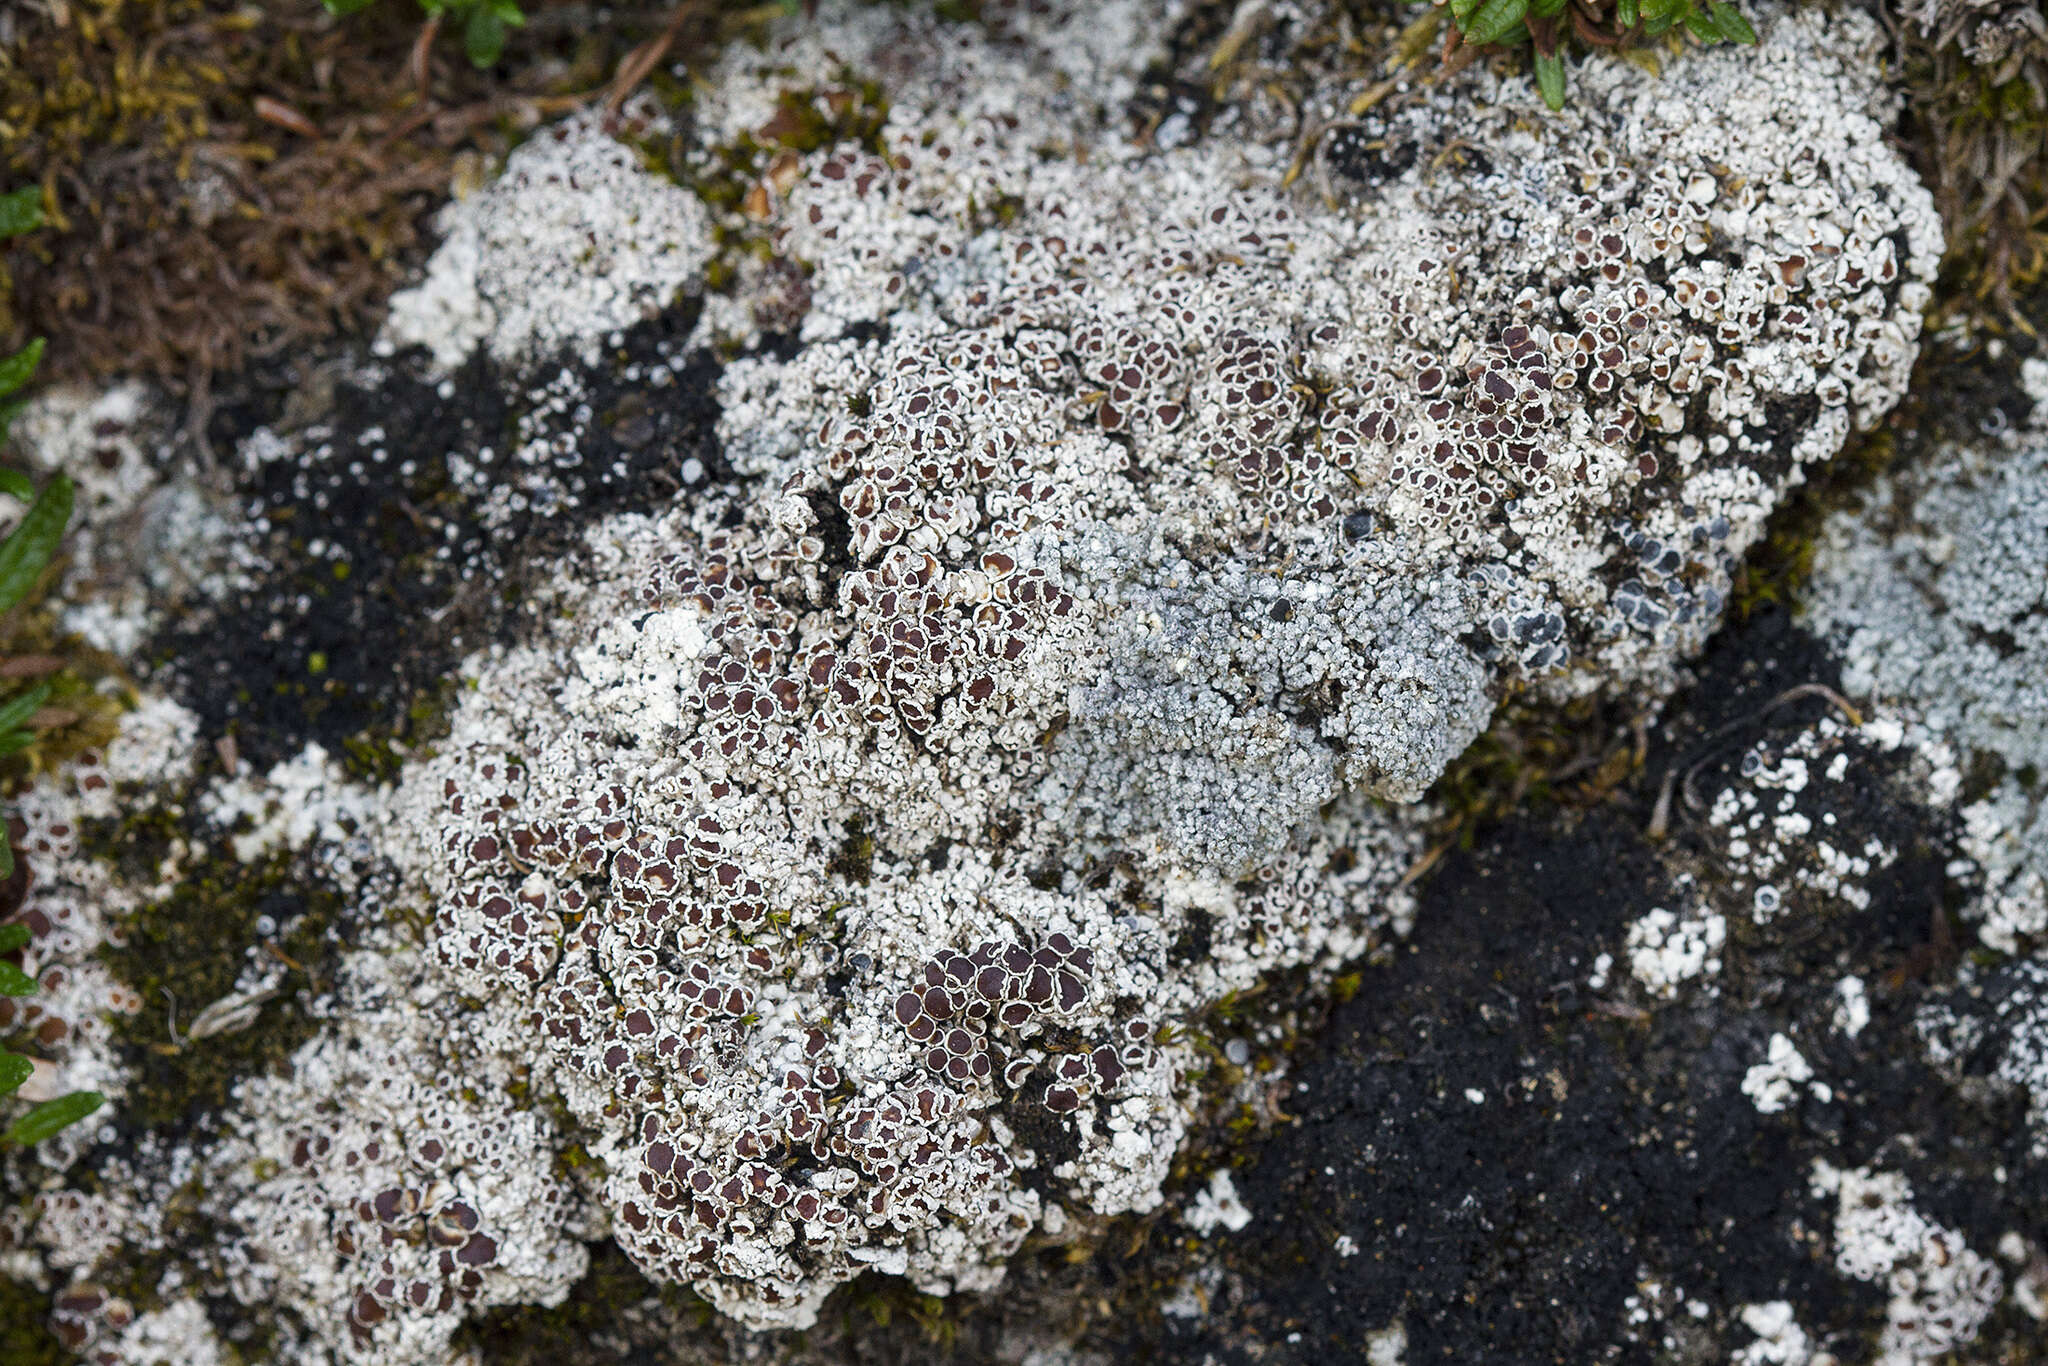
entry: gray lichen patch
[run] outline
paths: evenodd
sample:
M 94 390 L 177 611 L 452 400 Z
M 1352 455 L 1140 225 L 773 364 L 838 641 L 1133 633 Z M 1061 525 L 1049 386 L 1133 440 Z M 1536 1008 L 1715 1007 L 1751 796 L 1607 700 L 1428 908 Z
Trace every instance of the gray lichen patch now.
M 1862 508 L 1836 517 L 1817 558 L 1808 614 L 1816 628 L 1838 640 L 1845 659 L 1844 683 L 1857 694 L 1892 699 L 1955 751 L 1958 764 L 1975 779 L 1965 795 L 1963 847 L 1975 864 L 1978 892 L 1969 909 L 1987 946 L 2009 953 L 2034 948 L 2048 927 L 2048 812 L 2041 777 L 2048 764 L 2048 520 L 2048 444 L 2038 411 L 2032 422 L 1999 438 L 1945 446 L 1930 458 L 1880 483 Z M 2039 402 L 2048 370 L 2030 360 L 2024 375 Z

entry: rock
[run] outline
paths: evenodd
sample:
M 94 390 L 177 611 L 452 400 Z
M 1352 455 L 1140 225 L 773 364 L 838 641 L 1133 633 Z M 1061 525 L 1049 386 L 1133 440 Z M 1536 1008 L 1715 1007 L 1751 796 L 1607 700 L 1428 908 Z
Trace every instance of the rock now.
M 1161 140 L 1134 136 L 1124 112 L 1164 38 L 1139 4 L 994 10 L 977 26 L 887 8 L 833 9 L 726 57 L 675 123 L 629 126 L 674 184 L 586 120 L 539 134 L 496 185 L 455 209 L 425 284 L 396 303 L 380 358 L 336 363 L 296 423 L 244 424 L 251 528 L 169 631 L 184 719 L 248 729 L 210 777 L 149 796 L 179 822 L 123 893 L 201 858 L 282 859 L 343 901 L 289 1002 L 311 1036 L 184 1130 L 124 1134 L 137 1157 L 89 1250 L 55 1223 L 37 1235 L 46 1265 L 101 1277 L 202 1183 L 227 1243 L 143 1288 L 168 1305 L 201 1296 L 248 1339 L 262 1323 L 303 1360 L 441 1361 L 469 1312 L 566 1293 L 585 1238 L 611 1237 L 658 1286 L 686 1285 L 748 1329 L 811 1327 L 833 1288 L 878 1271 L 933 1295 L 991 1291 L 1031 1235 L 1070 1239 L 1157 1208 L 1200 1104 L 1206 1023 L 1287 974 L 1298 1000 L 1414 922 L 1429 788 L 1513 690 L 1554 700 L 1667 691 L 1720 618 L 1736 563 L 1784 492 L 1901 396 L 1940 242 L 1928 199 L 1882 136 L 1872 25 L 1856 16 L 1774 15 L 1760 50 L 1689 53 L 1658 83 L 1620 62 L 1590 62 L 1564 115 L 1482 70 L 1389 100 L 1355 127 L 1399 156 L 1316 143 L 1314 190 L 1287 175 L 1299 135 L 1250 113 Z M 1533 900 L 1501 911 L 1530 970 L 1600 944 L 1672 1013 L 1716 988 L 1761 910 L 1696 876 L 1539 916 Z M 1880 855 L 1798 844 L 1767 869 L 1793 917 L 1893 872 Z M 430 746 L 381 741 L 350 777 L 334 760 L 460 661 L 463 679 Z M 1506 1080 L 1479 1074 L 1401 1118 L 1412 1141 L 1498 1126 Z M 255 943 L 202 1019 L 225 1031 L 288 990 Z M 1771 1030 L 1718 1046 L 1711 1091 L 1763 1125 L 1740 1088 Z M 1752 1089 L 1801 1114 L 1824 1060 L 1798 1048 Z M 1259 1225 L 1259 1199 L 1222 1174 L 1199 1223 Z M 64 1322 L 97 1349 L 126 1340 L 99 1300 Z M 1615 830 L 1603 846 L 1652 883 L 1679 876 Z M 1596 1119 L 1636 1122 L 1640 1103 L 1615 1079 L 1588 1100 Z M 1489 990 L 1461 959 L 1424 1004 Z M 75 965 L 119 934 L 100 924 L 50 955 Z M 1881 746 L 1815 725 L 1815 759 Z M 1347 106 L 1353 76 L 1328 71 L 1314 105 Z M 1401 1338 L 1386 1313 L 1360 1333 L 1383 1358 Z M 1878 770 L 1936 767 L 1918 741 Z
M 1234 1185 L 1250 1215 L 1242 1232 L 1215 1233 L 1176 1274 L 1202 1296 L 1174 1295 L 1142 1349 L 1161 1361 L 1373 1361 L 1390 1332 L 1405 1341 L 1405 1361 L 1830 1363 L 2022 1360 L 2040 1339 L 2035 1311 L 2043 1148 L 2012 1102 L 2038 1093 L 2041 995 L 2034 962 L 1977 970 L 1942 918 L 1944 885 L 1959 864 L 1952 767 L 1943 746 L 1886 711 L 1855 720 L 1820 690 L 1840 681 L 1828 649 L 1774 614 L 1716 640 L 1694 688 L 1676 703 L 1629 803 L 1509 818 L 1424 886 L 1412 950 L 1369 969 L 1319 1045 L 1290 1069 L 1285 1107 L 1297 1122 L 1240 1159 Z M 1684 976 L 1628 969 L 1645 925 L 1723 923 L 1717 957 Z M 1679 786 L 1670 837 L 1645 836 L 1664 774 Z

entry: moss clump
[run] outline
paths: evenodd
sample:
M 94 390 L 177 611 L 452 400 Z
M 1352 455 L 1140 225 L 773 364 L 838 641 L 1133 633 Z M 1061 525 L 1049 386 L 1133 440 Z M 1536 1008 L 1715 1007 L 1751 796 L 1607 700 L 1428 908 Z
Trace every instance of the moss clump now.
M 644 1359 L 631 1351 L 633 1311 L 646 1307 L 663 1317 L 701 1329 L 708 1327 L 716 1314 L 704 1301 L 678 1287 L 659 1287 L 650 1282 L 614 1243 L 591 1244 L 591 1268 L 560 1305 L 550 1308 L 529 1305 L 493 1308 L 469 1320 L 457 1334 L 451 1355 L 475 1352 L 484 1366 L 568 1366 Z
M 67 1366 L 76 1359 L 61 1346 L 47 1326 L 50 1307 L 50 1296 L 5 1277 L 0 1277 L 0 1366 Z
M 476 72 L 457 52 L 434 49 L 422 74 L 407 70 L 418 21 L 393 5 L 340 25 L 314 0 L 69 0 L 68 4 L 11 6 L 12 40 L 0 45 L 0 177 L 41 185 L 51 227 L 0 260 L 15 282 L 13 313 L 0 315 L 0 342 L 48 335 L 47 377 L 58 381 L 139 368 L 204 393 L 208 376 L 312 338 L 364 327 L 403 274 L 404 257 L 420 245 L 428 216 L 445 200 L 457 157 L 501 157 L 518 127 L 563 106 L 563 83 L 607 72 L 644 32 L 623 22 L 590 27 L 557 0 L 528 5 L 532 23 L 512 36 L 503 76 Z
M 1927 6 L 1928 24 L 1900 19 L 1895 30 L 1895 61 L 1908 101 L 1905 143 L 1940 208 L 1948 244 L 1940 295 L 1970 309 L 1987 305 L 2026 332 L 2033 328 L 2016 305 L 2017 294 L 2040 280 L 2048 263 L 2048 235 L 2044 235 L 2042 209 L 2048 206 L 2048 39 L 2014 20 L 2031 7 L 2014 4 L 1963 4 L 1946 1 Z
M 367 784 L 395 783 L 404 764 L 416 751 L 449 734 L 451 711 L 459 690 L 458 679 L 446 677 L 417 694 L 396 721 L 378 723 L 343 741 L 342 766 L 351 778 Z
M 181 1131 L 224 1106 L 239 1078 L 263 1072 L 287 1058 L 317 1027 L 305 1008 L 307 997 L 325 982 L 337 947 L 333 933 L 344 907 L 339 893 L 306 874 L 299 861 L 284 852 L 244 866 L 225 845 L 215 844 L 185 856 L 171 891 L 125 921 L 122 942 L 102 947 L 101 958 L 144 999 L 140 1012 L 114 1020 L 114 1031 L 136 1073 L 123 1106 L 123 1117 L 158 1130 Z M 86 830 L 86 847 L 115 862 L 131 880 L 155 880 L 168 855 L 186 850 L 190 836 L 178 811 L 161 807 Z M 247 1026 L 193 1041 L 183 1032 L 202 1010 L 231 995 L 253 952 L 287 970 L 287 980 Z
M 58 632 L 54 610 L 40 600 L 39 594 L 0 618 L 0 660 L 40 659 L 55 667 L 45 676 L 52 689 L 39 715 L 46 719 L 37 727 L 35 744 L 0 760 L 0 793 L 12 796 L 30 785 L 39 774 L 55 768 L 88 749 L 105 747 L 117 734 L 120 716 L 133 705 L 134 693 L 116 659 L 72 635 Z M 45 585 L 55 576 L 55 569 L 45 579 Z

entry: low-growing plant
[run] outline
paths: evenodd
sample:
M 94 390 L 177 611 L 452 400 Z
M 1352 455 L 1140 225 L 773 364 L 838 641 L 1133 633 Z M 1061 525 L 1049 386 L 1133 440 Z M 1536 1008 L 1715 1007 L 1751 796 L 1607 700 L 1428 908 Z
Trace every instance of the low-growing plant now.
M 0 1135 L 0 1142 L 27 1146 L 49 1138 L 100 1109 L 105 1098 L 97 1091 L 79 1091 L 42 1102 L 13 1121 Z M 0 1049 L 0 1098 L 14 1095 L 35 1072 L 33 1058 Z M 29 996 L 37 990 L 36 981 L 10 960 L 0 956 L 0 995 L 15 997 Z M 9 954 L 27 945 L 32 931 L 23 923 L 0 925 L 0 954 Z
M 466 55 L 474 66 L 482 68 L 494 65 L 502 55 L 509 29 L 525 26 L 526 18 L 516 0 L 417 0 L 430 23 L 452 21 L 462 27 Z M 326 10 L 338 16 L 347 16 L 368 8 L 377 0 L 323 0 Z
M 1704 44 L 1727 42 L 1754 45 L 1758 37 L 1747 19 L 1728 0 L 1435 0 L 1439 6 L 1448 5 L 1452 23 L 1442 51 L 1443 61 L 1454 69 L 1489 51 L 1530 51 L 1538 88 L 1550 109 L 1562 109 L 1566 96 L 1566 48 L 1634 49 L 1674 40 L 1683 32 Z
M 70 479 L 59 474 L 38 490 L 26 475 L 0 466 L 0 489 L 28 506 L 21 519 L 0 545 L 0 617 L 28 598 L 56 553 L 72 514 L 75 493 Z M 0 1133 L 0 1143 L 33 1144 L 51 1136 L 99 1109 L 105 1099 L 98 1092 L 77 1092 L 40 1103 Z M 53 688 L 43 680 L 0 703 L 0 759 L 28 748 L 37 738 L 37 721 Z M 15 396 L 33 375 L 45 346 L 37 337 L 20 350 L 0 360 L 0 444 L 6 440 L 11 423 L 26 401 Z M 34 230 L 43 225 L 41 190 L 30 185 L 0 196 L 0 241 Z M 0 1098 L 14 1095 L 35 1072 L 33 1058 L 0 1049 Z M 0 996 L 23 997 L 37 991 L 37 981 L 9 958 L 0 956 Z M 0 955 L 12 954 L 28 944 L 32 936 L 27 924 L 0 924 Z M 16 872 L 10 834 L 0 819 L 0 880 L 12 879 Z M 24 671 L 8 672 L 0 661 L 0 675 L 19 677 Z
M 40 362 L 45 344 L 44 339 L 37 336 L 13 354 L 0 359 L 0 445 L 6 441 L 12 420 L 20 412 L 26 400 L 13 397 L 27 382 Z M 0 196 L 0 242 L 40 228 L 44 223 L 41 189 L 30 184 Z

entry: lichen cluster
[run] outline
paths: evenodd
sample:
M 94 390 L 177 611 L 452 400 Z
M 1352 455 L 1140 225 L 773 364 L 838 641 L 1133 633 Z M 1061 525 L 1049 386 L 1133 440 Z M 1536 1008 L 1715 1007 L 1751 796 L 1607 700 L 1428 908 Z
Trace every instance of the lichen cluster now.
M 777 252 L 811 268 L 800 350 L 728 365 L 720 437 L 739 482 L 600 528 L 556 577 L 555 626 L 483 667 L 440 758 L 408 772 L 400 797 L 443 968 L 595 1133 L 617 1236 L 642 1265 L 754 1324 L 806 1323 L 830 1286 L 874 1266 L 938 1290 L 985 1286 L 1032 1226 L 1065 1219 L 1042 1191 L 1101 1213 L 1150 1207 L 1184 1123 L 1179 1098 L 1195 1053 L 1154 1043 L 1263 971 L 1326 961 L 1389 916 L 1412 834 L 1358 798 L 1419 796 L 1514 682 L 1564 695 L 1664 680 L 1718 619 L 1731 568 L 1785 483 L 1898 397 L 1938 241 L 1926 199 L 1873 135 L 1850 21 L 1782 19 L 1761 60 L 1703 54 L 1654 89 L 1620 66 L 1593 74 L 1568 127 L 1522 123 L 1528 90 L 1502 86 L 1490 113 L 1430 96 L 1387 110 L 1387 127 L 1424 149 L 1455 135 L 1500 169 L 1358 187 L 1330 208 L 1277 185 L 1277 147 L 1222 139 L 1161 153 L 1090 134 L 1100 114 L 1043 74 L 1102 60 L 1064 36 L 1065 14 L 976 33 L 871 12 L 728 62 L 692 111 L 707 140 L 781 109 L 786 70 L 882 71 L 890 113 L 873 142 L 820 146 L 775 184 L 764 223 Z M 469 325 L 426 295 L 405 301 L 409 337 L 438 349 Z M 706 305 L 709 338 L 745 346 L 759 334 L 746 293 Z

